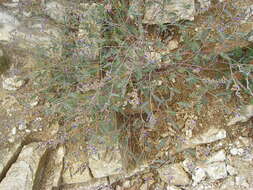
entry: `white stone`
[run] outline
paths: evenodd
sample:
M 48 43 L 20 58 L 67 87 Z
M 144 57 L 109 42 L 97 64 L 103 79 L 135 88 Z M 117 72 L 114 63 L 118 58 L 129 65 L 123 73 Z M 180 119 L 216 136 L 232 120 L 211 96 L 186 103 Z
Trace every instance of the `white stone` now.
M 194 145 L 205 144 L 214 142 L 219 140 L 222 139 L 226 138 L 226 131 L 223 129 L 211 128 L 210 127 L 207 131 L 199 135 L 198 136 L 191 139 L 190 142 L 191 143 Z
M 225 150 L 221 150 L 215 153 L 210 157 L 208 158 L 207 163 L 209 163 L 221 161 L 225 161 L 226 157 L 226 155 Z
M 188 185 L 190 182 L 190 180 L 188 176 L 184 170 L 183 169 L 181 165 L 181 164 L 176 163 L 176 164 L 165 165 L 157 170 L 161 179 L 165 182 L 171 185 Z
M 173 40 L 169 41 L 168 45 L 168 49 L 171 50 L 177 49 L 179 44 L 177 40 Z
M 24 131 L 27 133 L 31 133 L 31 130 L 27 129 Z
M 227 172 L 230 174 L 228 175 L 234 176 L 232 175 L 237 175 L 238 173 L 238 172 L 233 166 L 229 165 L 227 165 Z
M 193 186 L 197 185 L 197 184 L 206 178 L 206 173 L 204 169 L 199 167 L 196 167 L 195 169 L 192 177 L 193 181 Z
M 24 83 L 24 81 L 17 78 L 19 77 L 16 76 L 12 76 L 14 77 L 8 78 L 3 79 L 2 85 L 4 89 L 11 91 L 15 91 L 19 89 Z
M 33 107 L 37 106 L 39 102 L 39 97 L 37 96 L 36 95 L 35 99 L 30 102 L 30 106 Z
M 127 180 L 123 182 L 122 187 L 126 188 L 130 188 L 131 186 L 131 181 L 129 180 Z
M 8 141 L 11 143 L 13 143 L 15 141 L 15 137 L 11 137 L 7 139 L 9 140 Z
M 167 190 L 181 190 L 181 189 L 175 186 L 172 186 L 168 185 L 166 189 Z
M 253 42 L 253 35 L 251 35 L 248 39 L 248 41 Z
M 231 149 L 230 150 L 230 154 L 234 156 L 237 155 L 241 156 L 244 152 L 244 149 L 240 148 L 233 148 Z
M 0 41 L 5 41 L 9 42 L 12 38 L 12 34 L 15 30 L 18 25 L 19 25 L 19 21 L 13 16 L 7 12 L 1 9 L 0 10 Z
M 214 163 L 208 164 L 206 168 L 205 169 L 205 170 L 210 178 L 215 180 L 222 179 L 226 177 L 227 177 L 227 173 L 226 166 L 225 162 L 216 162 Z
M 246 178 L 243 176 L 236 176 L 235 179 L 236 186 L 237 185 L 241 187 L 244 187 L 248 189 L 249 189 L 249 185 Z
M 11 131 L 12 135 L 16 135 L 17 130 L 16 127 L 13 127 Z

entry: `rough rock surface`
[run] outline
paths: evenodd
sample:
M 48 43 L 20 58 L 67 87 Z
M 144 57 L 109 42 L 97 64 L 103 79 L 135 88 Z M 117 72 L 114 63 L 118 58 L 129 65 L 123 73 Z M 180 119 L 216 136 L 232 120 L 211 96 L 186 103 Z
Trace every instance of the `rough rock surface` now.
M 24 146 L 17 160 L 11 167 L 8 171 L 4 179 L 1 181 L 0 186 L 0 190 L 12 189 L 13 190 L 30 190 L 35 189 L 42 171 L 41 164 L 45 161 L 46 149 L 44 148 L 40 148 L 38 143 L 31 143 L 31 144 Z
M 162 167 L 157 170 L 161 179 L 165 182 L 170 184 L 173 185 L 188 185 L 190 182 L 190 180 L 187 174 L 182 167 L 181 164 L 170 164 L 172 165 L 167 165 Z
M 22 147 L 21 142 L 16 142 L 15 144 L 10 147 L 6 148 L 0 150 L 0 179 L 2 179 L 7 171 L 7 169 L 11 166 L 12 162 L 14 162 L 18 155 L 21 150 Z
M 173 0 L 169 2 L 168 2 L 161 0 L 155 1 L 149 0 L 144 3 L 146 4 L 144 18 L 142 23 L 153 24 L 174 23 L 175 21 L 182 20 L 193 20 L 194 18 L 195 11 L 194 0 Z
M 123 171 L 123 166 L 122 159 L 120 151 L 119 146 L 118 144 L 105 144 L 109 142 L 105 142 L 103 143 L 90 146 L 94 146 L 92 151 L 90 151 L 89 158 L 89 166 L 91 170 L 92 175 L 96 178 L 99 178 L 112 175 L 121 174 Z

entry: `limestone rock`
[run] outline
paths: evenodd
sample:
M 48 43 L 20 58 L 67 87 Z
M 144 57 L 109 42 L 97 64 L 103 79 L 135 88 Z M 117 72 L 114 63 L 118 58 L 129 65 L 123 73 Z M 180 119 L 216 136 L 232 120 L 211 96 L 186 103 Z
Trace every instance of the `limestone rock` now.
M 118 144 L 113 144 L 109 145 L 103 144 L 96 144 L 94 148 L 94 152 L 90 152 L 89 157 L 89 166 L 93 175 L 95 178 L 99 178 L 112 175 L 121 174 L 123 171 L 123 165 L 121 156 Z
M 211 143 L 221 139 L 226 138 L 226 131 L 224 129 L 210 128 L 208 128 L 210 129 L 205 132 L 196 137 L 195 137 L 190 140 L 190 144 L 198 145 L 203 144 Z
M 84 166 L 83 162 L 77 161 L 79 162 L 75 162 L 71 167 L 64 170 L 62 176 L 64 185 L 65 184 L 83 183 L 90 181 L 92 178 L 90 174 L 89 168 L 86 166 Z
M 243 107 L 242 107 L 239 112 L 241 113 L 238 114 L 228 122 L 227 126 L 230 126 L 235 124 L 239 122 L 244 122 L 248 121 L 252 116 L 253 118 L 253 105 L 247 105 Z
M 227 173 L 226 166 L 225 162 L 213 162 L 215 163 L 208 164 L 206 168 L 205 169 L 205 170 L 210 178 L 215 180 L 222 179 L 226 177 L 227 177 Z
M 0 41 L 5 41 L 9 42 L 12 38 L 12 35 L 15 30 L 20 23 L 19 22 L 16 17 L 15 17 L 6 11 L 1 8 L 0 9 Z
M 175 186 L 171 186 L 169 184 L 166 188 L 166 190 L 180 190 L 180 188 Z
M 75 184 L 65 185 L 60 189 L 65 190 L 74 190 L 72 189 L 77 190 L 102 190 L 104 187 L 104 190 L 108 187 L 108 182 L 106 177 L 102 178 L 96 179 L 92 179 L 91 181 L 85 183 L 79 184 Z
M 41 54 L 47 55 L 52 51 L 56 52 L 60 54 L 62 50 L 61 28 L 58 27 L 53 23 L 49 20 L 45 18 L 35 17 L 31 17 L 33 18 L 24 19 L 20 26 L 19 26 L 15 32 L 14 37 L 15 42 L 17 43 L 18 47 L 26 49 L 33 50 L 33 51 L 39 48 L 41 52 Z M 50 48 L 54 48 L 54 50 L 49 50 Z
M 200 167 L 196 167 L 194 170 L 193 177 L 192 175 L 193 182 L 193 186 L 194 186 L 206 178 L 206 173 L 204 169 Z
M 170 41 L 169 41 L 168 45 L 168 49 L 171 50 L 177 49 L 179 45 L 178 41 L 176 40 L 172 40 Z
M 21 142 L 14 143 L 11 147 L 2 149 L 0 151 L 0 180 L 2 179 L 5 173 L 15 159 L 16 159 L 22 148 Z
M 3 80 L 2 85 L 5 90 L 14 91 L 18 90 L 21 86 L 25 83 L 24 80 L 18 79 L 18 77 L 16 76 L 12 76 L 14 77 L 6 78 Z
M 232 166 L 231 165 L 227 165 L 227 169 L 226 167 L 228 173 L 230 174 L 228 175 L 234 176 L 232 175 L 237 175 L 238 173 L 236 169 Z
M 40 188 L 42 189 L 49 190 L 59 187 L 62 173 L 63 167 L 63 159 L 65 154 L 65 150 L 64 146 L 60 146 L 53 152 L 51 154 L 48 158 L 47 169 L 46 167 L 45 173 L 47 173 L 47 175 L 43 177 L 42 183 L 40 184 L 44 185 Z
M 172 185 L 188 185 L 190 182 L 190 180 L 188 176 L 181 166 L 180 164 L 176 163 L 177 164 L 166 165 L 158 169 L 157 170 L 161 179 L 165 182 Z
M 17 160 L 11 167 L 8 171 L 4 179 L 1 181 L 0 186 L 0 190 L 5 190 L 9 189 L 14 190 L 29 190 L 36 189 L 37 187 L 38 181 L 42 171 L 43 167 L 41 167 L 45 161 L 46 152 L 46 148 L 40 148 L 38 143 L 31 143 L 31 144 L 24 146 Z
M 64 1 L 58 1 L 52 0 L 54 1 L 47 1 L 45 4 L 45 12 L 48 16 L 54 20 L 59 23 L 64 23 L 65 20 L 67 16 L 67 9 L 66 2 L 64 5 Z
M 221 161 L 225 161 L 226 157 L 225 151 L 223 150 L 221 150 L 217 152 L 210 156 L 206 162 L 209 163 L 211 163 Z
M 145 2 L 145 12 L 144 16 L 143 23 L 148 24 L 154 24 L 173 23 L 179 20 L 194 20 L 195 9 L 194 4 L 194 0 L 172 0 L 168 2 L 166 2 L 162 0 L 155 1 L 151 0 L 149 0 Z

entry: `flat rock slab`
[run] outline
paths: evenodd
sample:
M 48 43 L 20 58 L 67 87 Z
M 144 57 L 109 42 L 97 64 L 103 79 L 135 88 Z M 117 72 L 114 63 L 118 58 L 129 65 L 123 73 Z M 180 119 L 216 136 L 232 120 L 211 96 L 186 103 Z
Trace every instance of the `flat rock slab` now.
M 42 166 L 47 150 L 46 148 L 40 148 L 38 143 L 31 143 L 31 144 L 24 146 L 17 160 L 11 167 L 8 171 L 5 178 L 4 178 L 0 184 L 0 190 L 29 190 L 36 189 L 36 184 L 37 186 L 42 170 Z
M 182 167 L 181 164 L 177 163 L 175 164 L 166 165 L 158 169 L 157 170 L 161 179 L 165 182 L 171 185 L 188 185 L 190 182 L 190 180 L 187 174 Z
M 5 173 L 10 166 L 16 159 L 21 150 L 22 147 L 21 142 L 17 142 L 19 143 L 16 143 L 12 146 L 8 148 L 1 149 L 0 152 L 0 180 L 4 177 Z

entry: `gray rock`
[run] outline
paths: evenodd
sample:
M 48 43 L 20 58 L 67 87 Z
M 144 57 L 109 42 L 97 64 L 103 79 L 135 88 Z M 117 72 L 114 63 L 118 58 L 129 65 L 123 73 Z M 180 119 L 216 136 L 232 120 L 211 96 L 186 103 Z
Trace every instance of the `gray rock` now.
M 17 160 L 11 167 L 8 171 L 4 179 L 1 181 L 0 186 L 0 190 L 5 190 L 9 189 L 14 190 L 28 190 L 37 189 L 36 185 L 38 185 L 39 178 L 43 170 L 43 167 L 41 167 L 45 161 L 46 152 L 46 148 L 38 148 L 39 144 L 37 143 L 31 143 L 31 144 L 24 146 Z
M 24 20 L 20 26 L 19 26 L 15 32 L 13 41 L 14 40 L 18 47 L 35 51 L 39 49 L 41 53 L 45 55 L 49 55 L 49 53 L 61 54 L 62 50 L 61 28 L 59 28 L 53 23 L 49 20 L 45 18 L 36 17 L 32 17 L 34 18 L 24 19 Z M 50 48 L 54 48 L 54 50 L 49 50 Z
M 8 148 L 1 149 L 0 152 L 0 180 L 2 179 L 5 173 L 12 163 L 13 162 L 14 162 L 20 152 L 22 148 L 21 142 L 16 142 L 16 143 L 12 145 Z
M 227 177 L 227 173 L 226 166 L 225 162 L 216 162 L 214 163 L 208 164 L 207 167 L 204 168 L 210 178 L 214 180 L 222 179 Z
M 12 38 L 12 34 L 16 29 L 19 24 L 20 24 L 18 20 L 12 15 L 6 11 L 1 8 L 0 9 L 0 41 L 5 41 L 9 42 Z
M 159 174 L 159 177 L 165 182 L 172 185 L 188 185 L 190 182 L 190 180 L 188 176 L 184 170 L 183 169 L 181 165 L 182 164 L 175 163 L 177 164 L 166 165 L 158 169 L 157 170 Z
M 52 1 L 47 1 L 45 4 L 45 12 L 48 16 L 54 20 L 59 23 L 64 23 L 66 19 L 67 15 L 67 9 L 68 7 L 66 1 L 62 1 L 50 0 Z
M 194 4 L 194 0 L 172 0 L 168 2 L 161 0 L 156 1 L 148 0 L 145 3 L 145 12 L 144 16 L 143 23 L 150 24 L 154 24 L 173 23 L 179 20 L 194 20 L 195 9 Z

